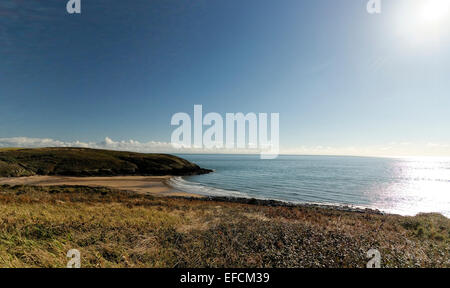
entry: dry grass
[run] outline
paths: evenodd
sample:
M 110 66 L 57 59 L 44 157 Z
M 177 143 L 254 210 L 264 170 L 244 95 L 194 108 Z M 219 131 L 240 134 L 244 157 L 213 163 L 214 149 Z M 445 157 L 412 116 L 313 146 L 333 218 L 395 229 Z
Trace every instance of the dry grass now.
M 40 187 L 0 185 L 0 267 L 65 267 L 67 262 L 66 253 L 69 249 L 75 248 L 81 251 L 82 267 L 364 267 L 366 262 L 365 252 L 371 248 L 380 249 L 383 267 L 450 267 L 450 220 L 440 215 L 431 214 L 412 217 L 336 211 L 331 209 L 308 207 L 275 207 L 193 199 L 158 198 L 102 188 L 75 186 Z

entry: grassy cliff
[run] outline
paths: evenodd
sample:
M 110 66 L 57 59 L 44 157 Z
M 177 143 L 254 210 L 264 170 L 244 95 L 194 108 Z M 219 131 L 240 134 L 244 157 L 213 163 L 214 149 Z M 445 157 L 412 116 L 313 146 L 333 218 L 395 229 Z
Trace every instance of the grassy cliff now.
M 182 175 L 201 174 L 210 172 L 210 170 L 204 169 L 186 160 L 172 155 L 162 154 L 149 154 L 82 148 L 38 148 L 34 149 L 0 149 L 0 177 L 15 177 L 39 175 L 87 176 L 109 176 L 142 175 Z

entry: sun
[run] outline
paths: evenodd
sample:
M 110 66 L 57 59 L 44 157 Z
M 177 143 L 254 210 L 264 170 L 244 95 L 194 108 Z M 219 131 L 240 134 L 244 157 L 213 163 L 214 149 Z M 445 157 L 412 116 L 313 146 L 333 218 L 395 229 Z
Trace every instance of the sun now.
M 419 21 L 423 22 L 424 25 L 431 24 L 440 24 L 449 17 L 450 0 L 423 0 L 419 9 L 419 17 L 420 17 Z
M 407 40 L 405 43 L 411 47 L 440 47 L 441 43 L 445 39 L 450 37 L 450 0 L 406 0 L 400 2 L 396 13 L 395 20 L 396 34 L 402 39 Z

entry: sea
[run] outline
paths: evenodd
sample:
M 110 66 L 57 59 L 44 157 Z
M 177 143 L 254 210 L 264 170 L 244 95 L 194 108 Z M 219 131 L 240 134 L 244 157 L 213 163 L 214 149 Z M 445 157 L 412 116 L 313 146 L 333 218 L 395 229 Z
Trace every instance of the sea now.
M 307 203 L 377 209 L 383 212 L 404 215 L 414 215 L 421 213 L 438 212 L 450 218 L 450 158 L 389 158 L 330 156 L 297 156 L 281 155 L 275 160 L 263 160 L 257 155 L 237 155 L 221 154 L 217 155 L 201 154 L 184 154 L 179 156 L 197 164 L 203 168 L 213 169 L 215 173 L 184 177 L 175 177 L 170 180 L 170 185 L 181 191 L 209 196 L 225 196 L 276 200 L 298 204 Z

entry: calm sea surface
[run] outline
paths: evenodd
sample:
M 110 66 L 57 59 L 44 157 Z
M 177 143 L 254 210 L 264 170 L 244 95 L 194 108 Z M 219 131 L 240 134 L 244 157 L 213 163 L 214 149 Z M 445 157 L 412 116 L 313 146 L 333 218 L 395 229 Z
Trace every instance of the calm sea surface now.
M 450 218 L 450 159 L 424 158 L 377 158 L 355 157 L 307 156 L 280 156 L 275 160 L 260 160 L 259 156 L 249 155 L 179 155 L 205 168 L 215 169 L 214 173 L 205 175 L 175 178 L 170 182 L 175 188 L 188 192 L 206 195 L 248 197 L 279 200 L 297 203 L 316 203 L 375 208 L 386 212 L 407 215 L 414 215 L 420 212 L 438 212 Z

